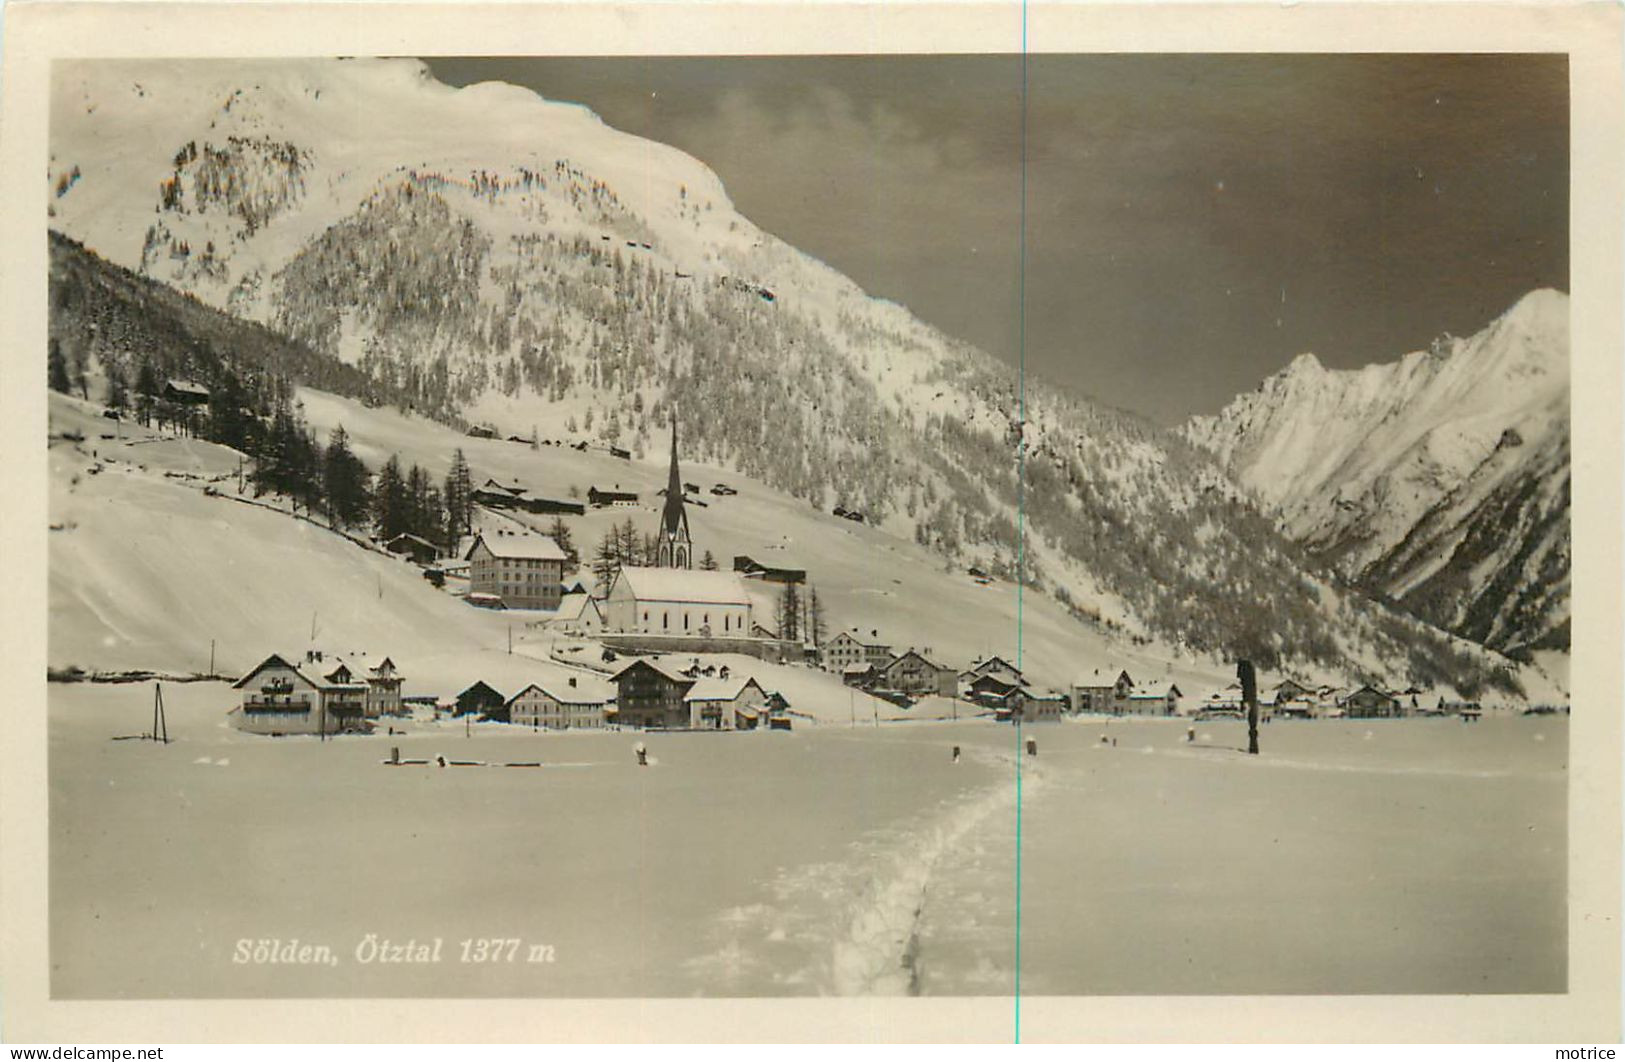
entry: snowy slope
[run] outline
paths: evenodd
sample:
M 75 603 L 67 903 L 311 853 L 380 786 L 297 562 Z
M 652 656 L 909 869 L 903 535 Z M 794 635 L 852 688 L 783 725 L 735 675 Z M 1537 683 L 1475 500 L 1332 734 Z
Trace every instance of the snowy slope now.
M 1329 371 L 1308 353 L 1215 416 L 1194 418 L 1183 431 L 1192 442 L 1213 452 L 1238 480 L 1277 512 L 1288 534 L 1375 592 L 1397 600 L 1431 621 L 1497 648 L 1566 647 L 1569 591 L 1568 492 L 1569 446 L 1569 360 L 1568 297 L 1545 289 L 1530 294 L 1476 336 L 1442 341 L 1432 349 L 1354 371 Z

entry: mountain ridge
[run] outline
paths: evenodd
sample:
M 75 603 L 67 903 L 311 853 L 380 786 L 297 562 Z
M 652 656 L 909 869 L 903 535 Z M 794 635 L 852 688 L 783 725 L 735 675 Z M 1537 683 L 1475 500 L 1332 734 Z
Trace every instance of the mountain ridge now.
M 1281 519 L 1285 533 L 1359 584 L 1441 626 L 1513 653 L 1565 647 L 1568 612 L 1568 296 L 1554 289 L 1532 291 L 1470 338 L 1442 337 L 1432 348 L 1358 369 L 1332 370 L 1303 355 L 1213 416 L 1193 417 L 1181 430 L 1188 439 L 1207 450 Z

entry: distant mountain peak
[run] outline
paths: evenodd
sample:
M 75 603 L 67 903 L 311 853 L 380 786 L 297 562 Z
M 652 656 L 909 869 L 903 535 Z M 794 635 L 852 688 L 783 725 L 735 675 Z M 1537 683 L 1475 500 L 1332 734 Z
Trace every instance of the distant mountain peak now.
M 1327 370 L 1311 354 L 1300 355 L 1256 391 L 1241 395 L 1214 417 L 1195 417 L 1181 430 L 1187 439 L 1215 455 L 1232 477 L 1276 511 L 1289 535 L 1374 593 L 1409 602 L 1428 620 L 1505 650 L 1550 647 L 1549 638 L 1567 629 L 1569 297 L 1559 290 L 1541 289 L 1528 293 L 1472 337 L 1441 336 L 1430 349 L 1354 370 Z

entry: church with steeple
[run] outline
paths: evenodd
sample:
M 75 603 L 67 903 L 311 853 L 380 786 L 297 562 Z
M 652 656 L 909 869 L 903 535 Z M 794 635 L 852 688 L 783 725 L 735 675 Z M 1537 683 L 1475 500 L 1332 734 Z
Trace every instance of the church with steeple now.
M 683 485 L 678 466 L 676 417 L 673 413 L 670 470 L 656 556 L 656 567 L 666 568 L 689 569 L 693 568 L 692 545 L 686 511 Z
M 673 416 L 670 471 L 653 566 L 621 565 L 604 597 L 603 620 L 607 631 L 661 636 L 670 640 L 662 646 L 688 645 L 701 652 L 716 639 L 752 639 L 752 602 L 742 576 L 735 571 L 695 570 L 692 544 L 677 453 L 677 427 Z M 622 692 L 622 710 L 639 695 Z M 692 638 L 691 644 L 676 640 Z

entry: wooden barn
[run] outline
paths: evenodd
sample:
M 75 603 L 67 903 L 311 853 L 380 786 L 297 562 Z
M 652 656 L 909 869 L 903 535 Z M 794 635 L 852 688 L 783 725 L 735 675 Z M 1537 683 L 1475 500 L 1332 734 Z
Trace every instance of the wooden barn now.
M 501 721 L 506 721 L 506 698 L 498 691 L 483 681 L 478 681 L 457 695 L 455 715 L 460 716 L 471 714 L 476 714 Z
M 385 542 L 385 548 L 393 553 L 404 556 L 420 566 L 432 565 L 439 555 L 439 547 L 434 543 L 414 534 L 403 532 Z

